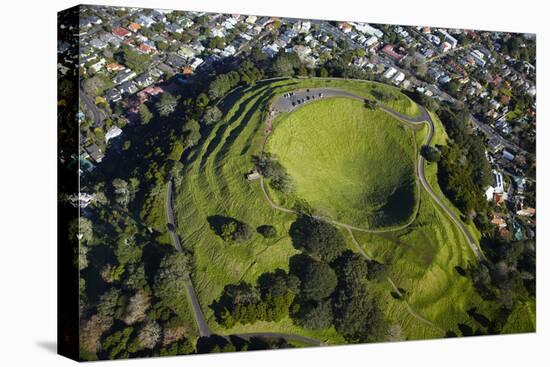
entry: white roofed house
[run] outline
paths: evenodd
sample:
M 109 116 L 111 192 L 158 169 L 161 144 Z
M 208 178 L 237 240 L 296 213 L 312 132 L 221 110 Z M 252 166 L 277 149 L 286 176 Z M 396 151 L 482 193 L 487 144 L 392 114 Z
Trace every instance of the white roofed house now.
M 147 28 L 156 23 L 152 18 L 144 15 L 140 15 L 140 16 L 136 21 L 136 23 L 143 27 L 145 27 Z
M 97 72 L 106 64 L 106 60 L 103 58 L 101 58 L 101 59 L 92 65 L 91 64 L 90 69 L 95 70 L 93 71 Z
M 393 84 L 398 85 L 402 82 L 403 82 L 405 78 L 405 74 L 403 72 L 399 71 L 392 80 Z
M 112 139 L 121 135 L 123 130 L 116 126 L 112 126 L 105 134 L 105 138 L 106 142 L 107 142 Z
M 273 43 L 273 44 L 266 46 L 264 46 L 261 50 L 271 58 L 275 57 L 279 51 L 279 46 L 276 45 L 278 44 Z
M 245 21 L 246 23 L 253 24 L 256 22 L 257 18 L 257 16 L 251 15 L 247 17 Z
M 364 42 L 365 47 L 369 48 L 375 46 L 378 42 L 378 38 L 375 36 L 371 36 Z
M 389 79 L 393 77 L 397 72 L 397 70 L 395 68 L 391 67 L 386 70 L 386 71 L 383 75 L 384 78 Z
M 203 59 L 197 57 L 193 59 L 193 60 L 189 66 L 194 70 L 201 65 L 204 61 Z
M 90 45 L 95 48 L 101 50 L 106 48 L 107 47 L 107 43 L 98 38 L 95 38 L 90 41 Z

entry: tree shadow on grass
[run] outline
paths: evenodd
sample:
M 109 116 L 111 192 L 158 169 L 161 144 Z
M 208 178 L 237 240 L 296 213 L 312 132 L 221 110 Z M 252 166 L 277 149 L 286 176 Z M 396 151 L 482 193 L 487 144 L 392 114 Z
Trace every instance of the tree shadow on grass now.
M 477 307 L 472 307 L 474 308 L 470 308 L 467 312 L 469 316 L 481 325 L 486 328 L 490 325 L 490 321 L 487 317 L 482 314 L 477 312 Z
M 233 222 L 237 221 L 233 218 L 220 215 L 214 215 L 212 216 L 208 216 L 207 219 L 211 229 L 217 234 L 215 235 L 221 236 L 223 226 L 232 222 Z

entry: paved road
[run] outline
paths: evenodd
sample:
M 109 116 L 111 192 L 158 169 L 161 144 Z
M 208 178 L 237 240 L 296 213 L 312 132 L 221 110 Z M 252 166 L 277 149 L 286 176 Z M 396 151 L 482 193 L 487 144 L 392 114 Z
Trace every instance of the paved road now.
M 191 305 L 197 327 L 198 327 L 200 336 L 210 336 L 212 333 L 208 326 L 201 309 L 200 304 L 190 277 L 186 277 L 185 286 L 188 300 Z M 165 202 L 166 216 L 168 228 L 172 242 L 177 251 L 183 252 L 179 238 L 179 237 L 175 231 L 175 224 L 172 205 L 172 181 L 169 181 L 167 185 Z
M 96 106 L 94 102 L 86 93 L 82 88 L 82 86 L 79 86 L 79 96 L 80 100 L 84 103 L 88 111 L 92 112 L 93 120 L 93 126 L 102 126 L 102 123 L 105 118 L 104 112 Z
M 316 98 L 347 97 L 362 100 L 365 98 L 353 93 L 333 88 L 313 88 L 309 90 L 297 90 L 290 96 L 281 96 L 272 104 L 273 108 L 276 112 L 288 112 L 305 104 L 310 103 L 315 100 L 310 97 L 315 96 Z M 424 170 L 425 166 L 425 159 L 421 154 L 418 163 L 418 176 L 422 185 L 426 191 L 438 205 L 456 225 L 463 234 L 472 250 L 478 259 L 483 258 L 483 255 L 466 227 L 435 193 L 426 179 Z M 421 110 L 420 116 L 416 117 L 411 117 L 404 115 L 385 106 L 379 106 L 380 109 L 404 122 L 412 124 L 420 124 L 427 123 L 429 130 L 424 145 L 428 146 L 430 144 L 434 134 L 434 124 L 431 117 L 427 111 L 423 106 L 419 106 Z M 316 217 L 316 218 L 350 229 L 366 232 L 387 232 L 402 229 L 403 226 L 396 228 L 381 230 L 369 230 L 352 226 L 348 224 L 342 223 L 323 217 Z M 290 209 L 281 207 L 275 204 L 269 197 L 264 186 L 263 177 L 260 177 L 260 184 L 266 198 L 270 206 L 278 210 L 286 212 L 296 212 Z M 321 92 L 323 97 L 318 97 Z M 409 222 L 405 227 L 411 224 Z M 306 99 L 309 95 L 310 99 Z
M 191 279 L 187 277 L 185 285 L 188 300 L 192 307 L 193 315 L 201 337 L 207 337 L 213 334 L 209 327 L 207 322 L 202 312 L 200 304 L 193 285 Z M 247 340 L 254 337 L 271 339 L 274 338 L 281 338 L 318 346 L 325 344 L 319 340 L 294 334 L 290 334 L 258 331 L 254 333 L 230 334 Z M 173 193 L 172 186 L 172 181 L 168 181 L 165 200 L 165 207 L 168 230 L 173 244 L 177 251 L 183 252 L 179 238 L 175 230 L 175 223 L 172 205 L 172 197 Z M 230 335 L 222 336 L 228 339 Z

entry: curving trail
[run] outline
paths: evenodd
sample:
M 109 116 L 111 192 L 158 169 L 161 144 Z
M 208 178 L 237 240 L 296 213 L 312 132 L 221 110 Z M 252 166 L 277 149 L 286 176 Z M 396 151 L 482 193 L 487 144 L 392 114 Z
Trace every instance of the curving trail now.
M 193 315 L 201 337 L 208 337 L 213 334 L 208 325 L 203 313 L 191 279 L 187 277 L 185 285 L 188 301 L 192 307 Z M 250 333 L 234 334 L 222 336 L 227 339 L 231 336 L 234 336 L 248 340 L 252 338 L 281 339 L 295 341 L 316 346 L 327 345 L 321 341 L 316 339 L 294 334 L 290 334 L 271 332 L 263 332 Z M 179 237 L 176 232 L 176 227 L 173 213 L 172 202 L 173 191 L 172 186 L 172 181 L 170 180 L 167 185 L 166 191 L 165 202 L 166 222 L 172 243 L 178 252 L 183 251 Z
M 324 99 L 334 97 L 347 97 L 363 101 L 366 99 L 351 92 L 333 88 L 312 88 L 308 91 L 302 89 L 294 92 L 291 98 L 282 96 L 272 103 L 272 108 L 275 113 L 288 112 L 303 105 L 311 102 L 313 100 L 305 100 L 306 96 L 319 96 L 321 92 Z M 417 170 L 417 175 L 423 187 L 430 196 L 453 222 L 462 233 L 474 253 L 479 260 L 484 257 L 476 244 L 474 239 L 465 226 L 435 193 L 426 179 L 424 170 L 425 164 L 425 160 L 423 156 L 419 155 Z M 434 124 L 432 119 L 425 107 L 419 105 L 421 112 L 420 116 L 416 117 L 410 117 L 384 106 L 378 106 L 379 109 L 389 114 L 403 122 L 414 125 L 427 124 L 429 129 L 424 145 L 429 146 L 434 135 Z M 383 229 L 366 229 L 357 227 L 320 216 L 315 216 L 315 218 L 340 226 L 349 230 L 355 230 L 370 233 L 379 233 L 402 230 L 414 222 L 416 216 L 414 215 L 410 221 L 398 227 Z M 296 211 L 276 205 L 271 199 L 265 189 L 262 176 L 260 182 L 261 188 L 270 206 L 275 209 L 289 213 L 299 214 Z M 301 103 L 295 102 L 302 99 Z
M 464 225 L 435 193 L 427 181 L 424 173 L 425 159 L 420 155 L 416 171 L 417 177 L 426 191 L 455 224 L 463 234 L 478 259 L 483 257 L 473 238 Z M 192 307 L 194 318 L 198 328 L 200 336 L 205 337 L 213 335 L 204 317 L 191 279 L 187 277 L 186 282 L 187 298 Z M 421 105 L 421 115 L 417 117 L 409 117 L 384 106 L 379 106 L 378 108 L 404 122 L 415 125 L 426 123 L 430 129 L 423 145 L 429 145 L 434 135 L 434 124 L 426 109 Z M 320 216 L 313 216 L 316 218 L 344 228 L 349 232 L 359 252 L 367 259 L 371 259 L 356 240 L 352 230 L 370 233 L 380 233 L 404 229 L 415 221 L 416 213 L 409 222 L 397 227 L 385 229 L 366 229 L 357 227 Z M 177 251 L 183 251 L 176 229 L 172 205 L 172 181 L 170 180 L 167 185 L 165 202 L 166 220 L 172 243 Z M 254 337 L 267 338 L 281 338 L 318 346 L 327 345 L 319 340 L 298 335 L 272 332 L 258 332 L 254 333 L 231 334 L 247 340 Z M 334 97 L 347 97 L 364 101 L 365 99 L 353 93 L 337 89 L 327 88 L 314 88 L 311 93 L 323 93 L 323 98 Z M 300 214 L 295 210 L 280 206 L 273 202 L 265 189 L 263 176 L 260 176 L 260 187 L 269 205 L 275 210 L 287 213 Z M 279 103 L 286 97 L 279 97 L 272 105 L 277 113 L 290 111 L 299 105 L 293 107 L 291 102 Z M 404 301 L 408 312 L 415 318 L 443 332 L 443 330 L 414 311 L 408 302 Z M 302 89 L 295 92 L 294 100 L 307 93 Z M 396 293 L 402 296 L 398 288 L 391 279 L 387 278 Z M 229 339 L 230 335 L 224 337 Z

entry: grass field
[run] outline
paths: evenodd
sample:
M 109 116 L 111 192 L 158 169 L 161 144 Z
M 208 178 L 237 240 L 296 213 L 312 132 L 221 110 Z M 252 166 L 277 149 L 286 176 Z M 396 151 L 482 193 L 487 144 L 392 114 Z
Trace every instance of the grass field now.
M 259 275 L 277 268 L 288 269 L 288 258 L 297 253 L 287 232 L 296 215 L 274 210 L 268 205 L 257 181 L 247 182 L 244 175 L 253 167 L 252 157 L 260 153 L 264 140 L 264 117 L 272 97 L 300 88 L 325 86 L 345 89 L 372 99 L 372 89 L 382 89 L 395 95 L 393 99 L 381 102 L 405 114 L 413 116 L 419 113 L 419 107 L 395 88 L 361 81 L 306 79 L 289 79 L 255 84 L 251 87 L 238 89 L 227 95 L 219 105 L 225 116 L 185 159 L 181 182 L 177 182 L 174 208 L 178 232 L 184 246 L 193 252 L 195 263 L 193 279 L 205 315 L 213 331 L 221 333 L 266 331 L 292 333 L 318 338 L 331 344 L 340 344 L 344 340 L 332 329 L 311 332 L 304 330 L 285 319 L 278 323 L 257 323 L 253 325 L 237 325 L 229 331 L 217 324 L 210 306 L 226 285 L 243 281 L 254 283 Z M 358 221 L 368 221 L 353 198 L 377 185 L 382 174 L 390 185 L 409 183 L 414 171 L 412 163 L 414 157 L 411 132 L 398 127 L 399 123 L 380 112 L 369 112 L 359 108 L 353 101 L 334 99 L 318 105 L 314 103 L 281 118 L 279 127 L 301 120 L 300 131 L 275 128 L 272 144 L 297 182 L 299 192 L 335 215 Z M 472 306 L 489 318 L 492 307 L 479 299 L 469 279 L 459 274 L 455 267 L 465 267 L 476 259 L 457 229 L 425 192 L 421 191 L 418 217 L 410 228 L 388 234 L 368 234 L 355 232 L 358 241 L 370 256 L 390 266 L 390 275 L 397 285 L 407 291 L 406 299 L 416 312 L 436 324 L 435 328 L 420 321 L 411 315 L 404 302 L 394 299 L 390 293 L 392 289 L 388 281 L 371 282 L 388 320 L 401 325 L 405 337 L 411 339 L 442 337 L 447 330 L 457 332 L 457 324 L 473 322 L 466 312 Z M 353 190 L 352 195 L 308 182 L 308 175 L 315 175 L 314 169 L 301 173 L 291 150 L 285 153 L 285 138 L 303 139 L 307 143 L 306 134 L 324 134 L 314 129 L 316 123 L 330 124 L 347 124 L 348 129 L 335 129 L 334 138 L 341 139 L 339 143 L 329 142 L 329 136 L 319 136 L 324 142 L 326 151 L 309 143 L 307 159 L 314 165 L 314 154 L 321 154 L 324 162 L 317 162 L 320 171 L 333 170 L 332 177 L 322 177 L 328 185 Z M 265 239 L 255 231 L 249 241 L 237 244 L 226 243 L 210 228 L 209 219 L 216 215 L 231 217 L 248 224 L 253 228 L 266 224 L 274 225 L 278 233 L 277 238 Z M 440 193 L 435 175 L 437 166 L 427 166 L 426 173 L 436 192 Z M 393 144 L 383 144 L 377 141 L 369 143 L 361 139 L 361 134 L 370 134 Z M 422 143 L 428 130 L 424 127 L 415 129 L 416 142 Z M 434 141 L 444 145 L 446 137 L 438 124 Z M 317 112 L 307 120 L 309 107 L 324 110 L 326 118 Z M 328 192 L 337 195 L 333 201 L 323 198 Z M 348 240 L 348 247 L 354 248 L 349 234 L 343 232 Z M 350 175 L 349 182 L 339 181 L 345 175 Z M 346 212 L 344 202 L 354 209 Z M 329 148 L 339 150 L 337 154 L 328 152 Z M 331 110 L 338 108 L 338 114 Z
M 361 101 L 344 98 L 332 98 L 313 102 L 283 116 L 275 122 L 274 131 L 269 138 L 265 148 L 287 169 L 296 187 L 294 195 L 308 203 L 320 215 L 363 228 L 391 227 L 408 221 L 413 212 L 416 196 L 414 143 L 411 131 L 402 123 L 384 112 L 365 108 Z M 282 206 L 292 207 L 291 199 L 283 198 Z

